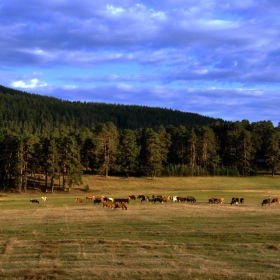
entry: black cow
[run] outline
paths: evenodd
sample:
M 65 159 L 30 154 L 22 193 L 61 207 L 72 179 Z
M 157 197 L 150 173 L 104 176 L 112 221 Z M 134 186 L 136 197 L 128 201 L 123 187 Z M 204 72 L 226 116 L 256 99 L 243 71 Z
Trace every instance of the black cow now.
M 233 205 L 234 204 L 238 204 L 240 202 L 239 198 L 237 198 L 233 197 L 230 204 Z
M 126 203 L 130 203 L 129 202 L 130 199 L 128 198 L 116 198 L 115 197 L 114 202 Z
M 155 203 L 156 202 L 163 203 L 163 198 L 157 197 L 155 197 L 151 200 L 149 201 Z
M 99 198 L 95 198 L 93 202 L 94 204 L 98 204 L 99 205 L 102 201 L 103 203 L 103 199 Z
M 146 201 L 148 201 L 149 203 L 150 200 L 148 196 L 143 196 L 141 200 L 141 202 Z

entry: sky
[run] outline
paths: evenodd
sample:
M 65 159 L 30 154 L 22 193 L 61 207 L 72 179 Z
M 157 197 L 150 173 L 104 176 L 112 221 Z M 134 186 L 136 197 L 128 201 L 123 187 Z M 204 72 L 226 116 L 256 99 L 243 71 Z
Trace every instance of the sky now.
M 110 0 L 50 0 L 46 1 L 30 0 L 0 0 L 0 84 L 9 87 L 32 93 L 54 97 L 64 100 L 108 103 L 166 108 L 232 121 L 248 120 L 249 122 L 272 121 L 276 127 L 280 121 L 280 11 L 279 0 Z

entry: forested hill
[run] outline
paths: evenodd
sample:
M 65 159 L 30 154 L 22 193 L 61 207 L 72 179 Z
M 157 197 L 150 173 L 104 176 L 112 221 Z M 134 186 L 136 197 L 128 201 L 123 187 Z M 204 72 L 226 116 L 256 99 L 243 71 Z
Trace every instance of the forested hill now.
M 38 132 L 47 132 L 62 125 L 77 128 L 86 127 L 91 128 L 99 123 L 111 122 L 119 129 L 155 128 L 161 125 L 166 126 L 172 125 L 175 126 L 183 125 L 188 129 L 195 125 L 208 125 L 218 120 L 194 113 L 183 112 L 175 110 L 132 105 L 122 105 L 76 101 L 74 102 L 67 101 L 56 98 L 33 94 L 0 86 L 0 127 L 9 129 L 18 132 L 27 131 L 31 133 Z

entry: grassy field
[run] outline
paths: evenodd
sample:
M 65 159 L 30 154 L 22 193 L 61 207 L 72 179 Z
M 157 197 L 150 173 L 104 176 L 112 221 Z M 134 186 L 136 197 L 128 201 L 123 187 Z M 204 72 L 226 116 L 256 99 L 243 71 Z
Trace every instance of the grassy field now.
M 84 185 L 89 185 L 90 191 L 85 193 L 82 187 L 71 189 L 70 193 L 62 193 L 47 194 L 30 190 L 24 194 L 8 193 L 0 193 L 0 279 L 62 279 L 218 279 L 280 279 L 280 221 L 280 204 L 261 207 L 261 201 L 269 196 L 280 197 L 280 177 L 225 178 L 221 177 L 209 178 L 159 178 L 152 180 L 148 178 L 125 178 L 84 176 Z M 114 209 L 106 209 L 85 199 L 86 195 L 117 197 L 126 197 L 133 194 L 194 196 L 197 200 L 195 204 L 169 202 L 162 204 L 151 204 L 137 200 L 127 204 L 128 210 Z M 244 197 L 245 201 L 244 205 L 229 205 L 233 197 Z M 225 198 L 225 204 L 208 204 L 209 197 Z M 81 197 L 84 202 L 78 204 L 74 202 L 74 197 Z M 29 204 L 30 199 L 39 199 L 40 204 Z M 44 203 L 40 200 L 41 196 L 47 196 L 48 200 Z

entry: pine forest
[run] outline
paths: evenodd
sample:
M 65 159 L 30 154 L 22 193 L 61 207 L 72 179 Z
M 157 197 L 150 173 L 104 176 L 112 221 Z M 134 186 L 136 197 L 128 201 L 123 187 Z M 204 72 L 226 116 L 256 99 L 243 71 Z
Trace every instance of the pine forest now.
M 45 188 L 53 191 L 55 187 L 54 181 L 59 181 L 59 188 L 69 190 L 74 186 L 82 184 L 82 174 L 100 174 L 106 176 L 147 176 L 154 178 L 161 176 L 252 176 L 257 175 L 261 172 L 269 172 L 273 177 L 277 172 L 280 159 L 280 129 L 267 120 L 251 123 L 246 120 L 228 122 L 191 113 L 186 113 L 169 109 L 153 108 L 142 106 L 63 101 L 59 99 L 23 92 L 0 86 L 0 188 L 4 190 L 15 189 L 20 192 L 27 190 L 28 186 L 35 184 L 42 176 Z

